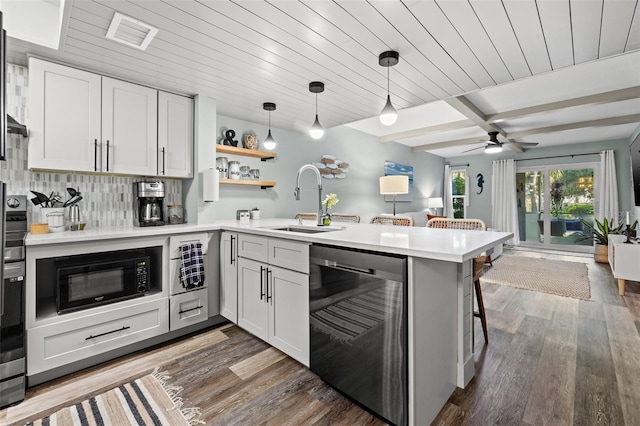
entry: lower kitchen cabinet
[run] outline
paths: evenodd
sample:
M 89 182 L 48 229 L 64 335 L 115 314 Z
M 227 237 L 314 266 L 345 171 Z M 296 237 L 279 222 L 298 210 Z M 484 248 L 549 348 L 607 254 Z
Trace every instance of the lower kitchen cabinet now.
M 169 332 L 169 305 L 167 297 L 148 300 L 142 298 L 140 303 L 132 304 L 97 313 L 60 321 L 30 329 L 27 334 L 28 355 L 27 360 L 27 370 L 29 375 L 33 375 L 121 347 Z
M 239 258 L 237 262 L 238 274 L 238 325 L 304 364 L 309 366 L 309 278 L 306 274 L 285 269 L 249 259 Z
M 238 319 L 238 284 L 237 249 L 238 233 L 223 232 L 221 236 L 220 259 L 221 278 L 220 289 L 220 314 L 237 325 Z
M 208 288 L 201 288 L 203 289 L 194 290 L 176 295 L 170 296 L 170 331 L 172 331 L 207 320 L 209 315 L 208 304 Z

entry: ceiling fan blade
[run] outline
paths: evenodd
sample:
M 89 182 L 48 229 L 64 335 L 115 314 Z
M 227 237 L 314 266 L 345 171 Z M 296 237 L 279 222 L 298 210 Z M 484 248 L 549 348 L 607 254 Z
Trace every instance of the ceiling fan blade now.
M 508 144 L 514 144 L 523 147 L 534 147 L 538 145 L 538 143 L 524 142 L 505 142 Z
M 464 153 L 470 152 L 476 150 L 485 148 L 484 146 L 481 146 L 479 147 L 474 148 L 467 150 L 461 152 Z

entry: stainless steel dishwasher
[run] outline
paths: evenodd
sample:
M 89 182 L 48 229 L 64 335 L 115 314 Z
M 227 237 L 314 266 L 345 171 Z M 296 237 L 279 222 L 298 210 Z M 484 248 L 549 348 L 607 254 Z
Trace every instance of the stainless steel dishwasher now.
M 319 245 L 312 245 L 310 249 L 310 369 L 327 383 L 388 422 L 397 425 L 408 425 L 407 318 L 407 257 Z

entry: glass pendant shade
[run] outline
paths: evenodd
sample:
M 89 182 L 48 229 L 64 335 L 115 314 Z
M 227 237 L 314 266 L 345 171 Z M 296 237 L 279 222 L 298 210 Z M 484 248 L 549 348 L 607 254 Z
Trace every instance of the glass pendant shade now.
M 276 142 L 271 134 L 270 123 L 271 123 L 270 118 L 271 111 L 276 110 L 276 104 L 271 102 L 267 102 L 263 103 L 263 110 L 268 111 L 269 115 L 269 127 L 268 134 L 263 143 L 263 147 L 268 150 L 273 150 L 276 146 Z
M 502 146 L 500 145 L 489 145 L 485 147 L 485 153 L 489 154 L 502 152 Z
M 390 95 L 387 96 L 387 101 L 379 116 L 380 121 L 383 125 L 388 126 L 393 125 L 397 120 L 398 116 L 397 112 L 393 106 L 390 99 Z
M 398 114 L 396 110 L 393 106 L 390 99 L 389 80 L 389 72 L 390 68 L 398 63 L 399 59 L 399 53 L 395 51 L 388 51 L 380 53 L 379 57 L 379 65 L 387 68 L 387 98 L 386 103 L 379 115 L 380 123 L 386 126 L 391 126 L 398 120 Z
M 318 107 L 317 94 L 324 92 L 324 83 L 315 81 L 309 83 L 309 91 L 315 94 L 315 113 L 315 120 L 309 131 L 310 136 L 315 140 L 322 138 L 324 134 L 324 130 L 318 119 Z
M 271 150 L 275 148 L 276 146 L 276 142 L 272 136 L 271 133 L 270 129 L 269 128 L 268 134 L 264 141 L 263 142 L 263 147 L 266 149 Z
M 324 130 L 318 119 L 318 115 L 316 114 L 314 123 L 313 124 L 309 131 L 310 136 L 314 139 L 318 139 L 322 138 L 324 134 Z

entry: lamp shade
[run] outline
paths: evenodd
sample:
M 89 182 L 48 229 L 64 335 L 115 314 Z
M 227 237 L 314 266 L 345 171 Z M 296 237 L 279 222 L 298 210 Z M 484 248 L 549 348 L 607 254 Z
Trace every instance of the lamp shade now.
M 394 175 L 390 176 L 384 176 L 379 178 L 380 194 L 407 194 L 409 191 L 409 177 L 406 175 Z
M 436 197 L 432 198 L 429 198 L 427 203 L 427 207 L 430 208 L 443 208 L 443 198 L 441 197 Z

